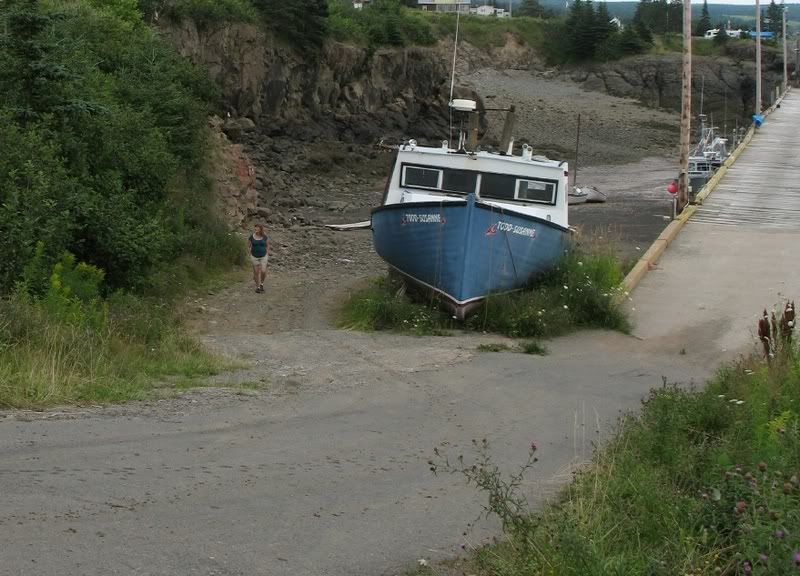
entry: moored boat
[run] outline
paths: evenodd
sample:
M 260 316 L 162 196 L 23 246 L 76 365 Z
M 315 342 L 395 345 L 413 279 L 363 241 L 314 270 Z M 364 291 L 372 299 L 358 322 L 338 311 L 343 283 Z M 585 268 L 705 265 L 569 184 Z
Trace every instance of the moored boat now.
M 567 163 L 533 156 L 531 148 L 524 145 L 521 156 L 509 154 L 513 145 L 508 146 L 505 153 L 492 153 L 471 148 L 463 134 L 457 147 L 451 148 L 445 140 L 440 147 L 420 146 L 412 140 L 399 146 L 395 163 L 386 188 L 382 205 L 372 210 L 371 221 L 376 252 L 394 269 L 411 282 L 436 293 L 458 318 L 463 318 L 488 295 L 522 288 L 538 274 L 552 267 L 562 254 L 568 234 L 567 191 Z M 474 110 L 475 102 L 453 101 L 458 110 Z
M 727 139 L 718 136 L 715 127 L 706 125 L 706 118 L 705 114 L 699 114 L 699 121 L 700 125 L 698 142 L 688 159 L 688 174 L 691 199 L 698 193 L 727 158 L 729 154 L 727 147 Z

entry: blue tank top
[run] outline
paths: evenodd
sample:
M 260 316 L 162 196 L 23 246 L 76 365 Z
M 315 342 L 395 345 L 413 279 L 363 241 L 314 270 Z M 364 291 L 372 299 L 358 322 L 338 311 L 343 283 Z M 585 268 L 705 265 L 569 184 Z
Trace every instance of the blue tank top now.
M 266 235 L 259 239 L 255 239 L 252 234 L 249 239 L 251 243 L 251 253 L 252 257 L 261 258 L 267 255 L 267 246 L 268 238 Z

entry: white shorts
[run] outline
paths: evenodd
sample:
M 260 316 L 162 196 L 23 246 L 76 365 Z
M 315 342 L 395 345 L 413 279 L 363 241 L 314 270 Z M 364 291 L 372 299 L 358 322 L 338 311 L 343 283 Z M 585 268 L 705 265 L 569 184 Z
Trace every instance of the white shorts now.
M 253 267 L 260 267 L 265 270 L 267 268 L 268 260 L 268 255 L 261 257 L 256 257 L 251 255 L 251 260 Z

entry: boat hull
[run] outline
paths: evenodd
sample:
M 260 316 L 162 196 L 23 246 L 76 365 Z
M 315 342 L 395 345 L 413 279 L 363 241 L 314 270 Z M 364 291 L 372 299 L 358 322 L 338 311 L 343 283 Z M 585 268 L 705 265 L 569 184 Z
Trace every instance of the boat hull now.
M 462 318 L 487 295 L 515 290 L 523 287 L 539 274 L 553 266 L 563 253 L 568 230 L 547 221 L 476 200 L 471 196 L 464 201 L 411 203 L 384 205 L 372 211 L 373 238 L 376 252 L 392 267 L 414 282 L 439 294 L 458 317 Z

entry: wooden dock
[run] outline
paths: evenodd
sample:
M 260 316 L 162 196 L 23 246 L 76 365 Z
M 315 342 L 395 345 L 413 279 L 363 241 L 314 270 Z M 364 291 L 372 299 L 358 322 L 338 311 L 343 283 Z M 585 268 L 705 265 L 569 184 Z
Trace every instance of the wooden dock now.
M 786 95 L 779 110 L 769 116 L 748 147 L 731 167 L 705 202 L 692 217 L 691 222 L 728 226 L 755 226 L 761 228 L 800 229 L 800 91 L 793 91 Z
M 790 93 L 757 131 L 749 145 L 721 178 L 717 186 L 696 210 L 632 293 L 630 307 L 635 326 L 633 334 L 657 347 L 720 360 L 753 350 L 757 341 L 754 335 L 757 319 L 762 310 L 783 306 L 787 300 L 800 300 L 800 144 L 800 91 Z

